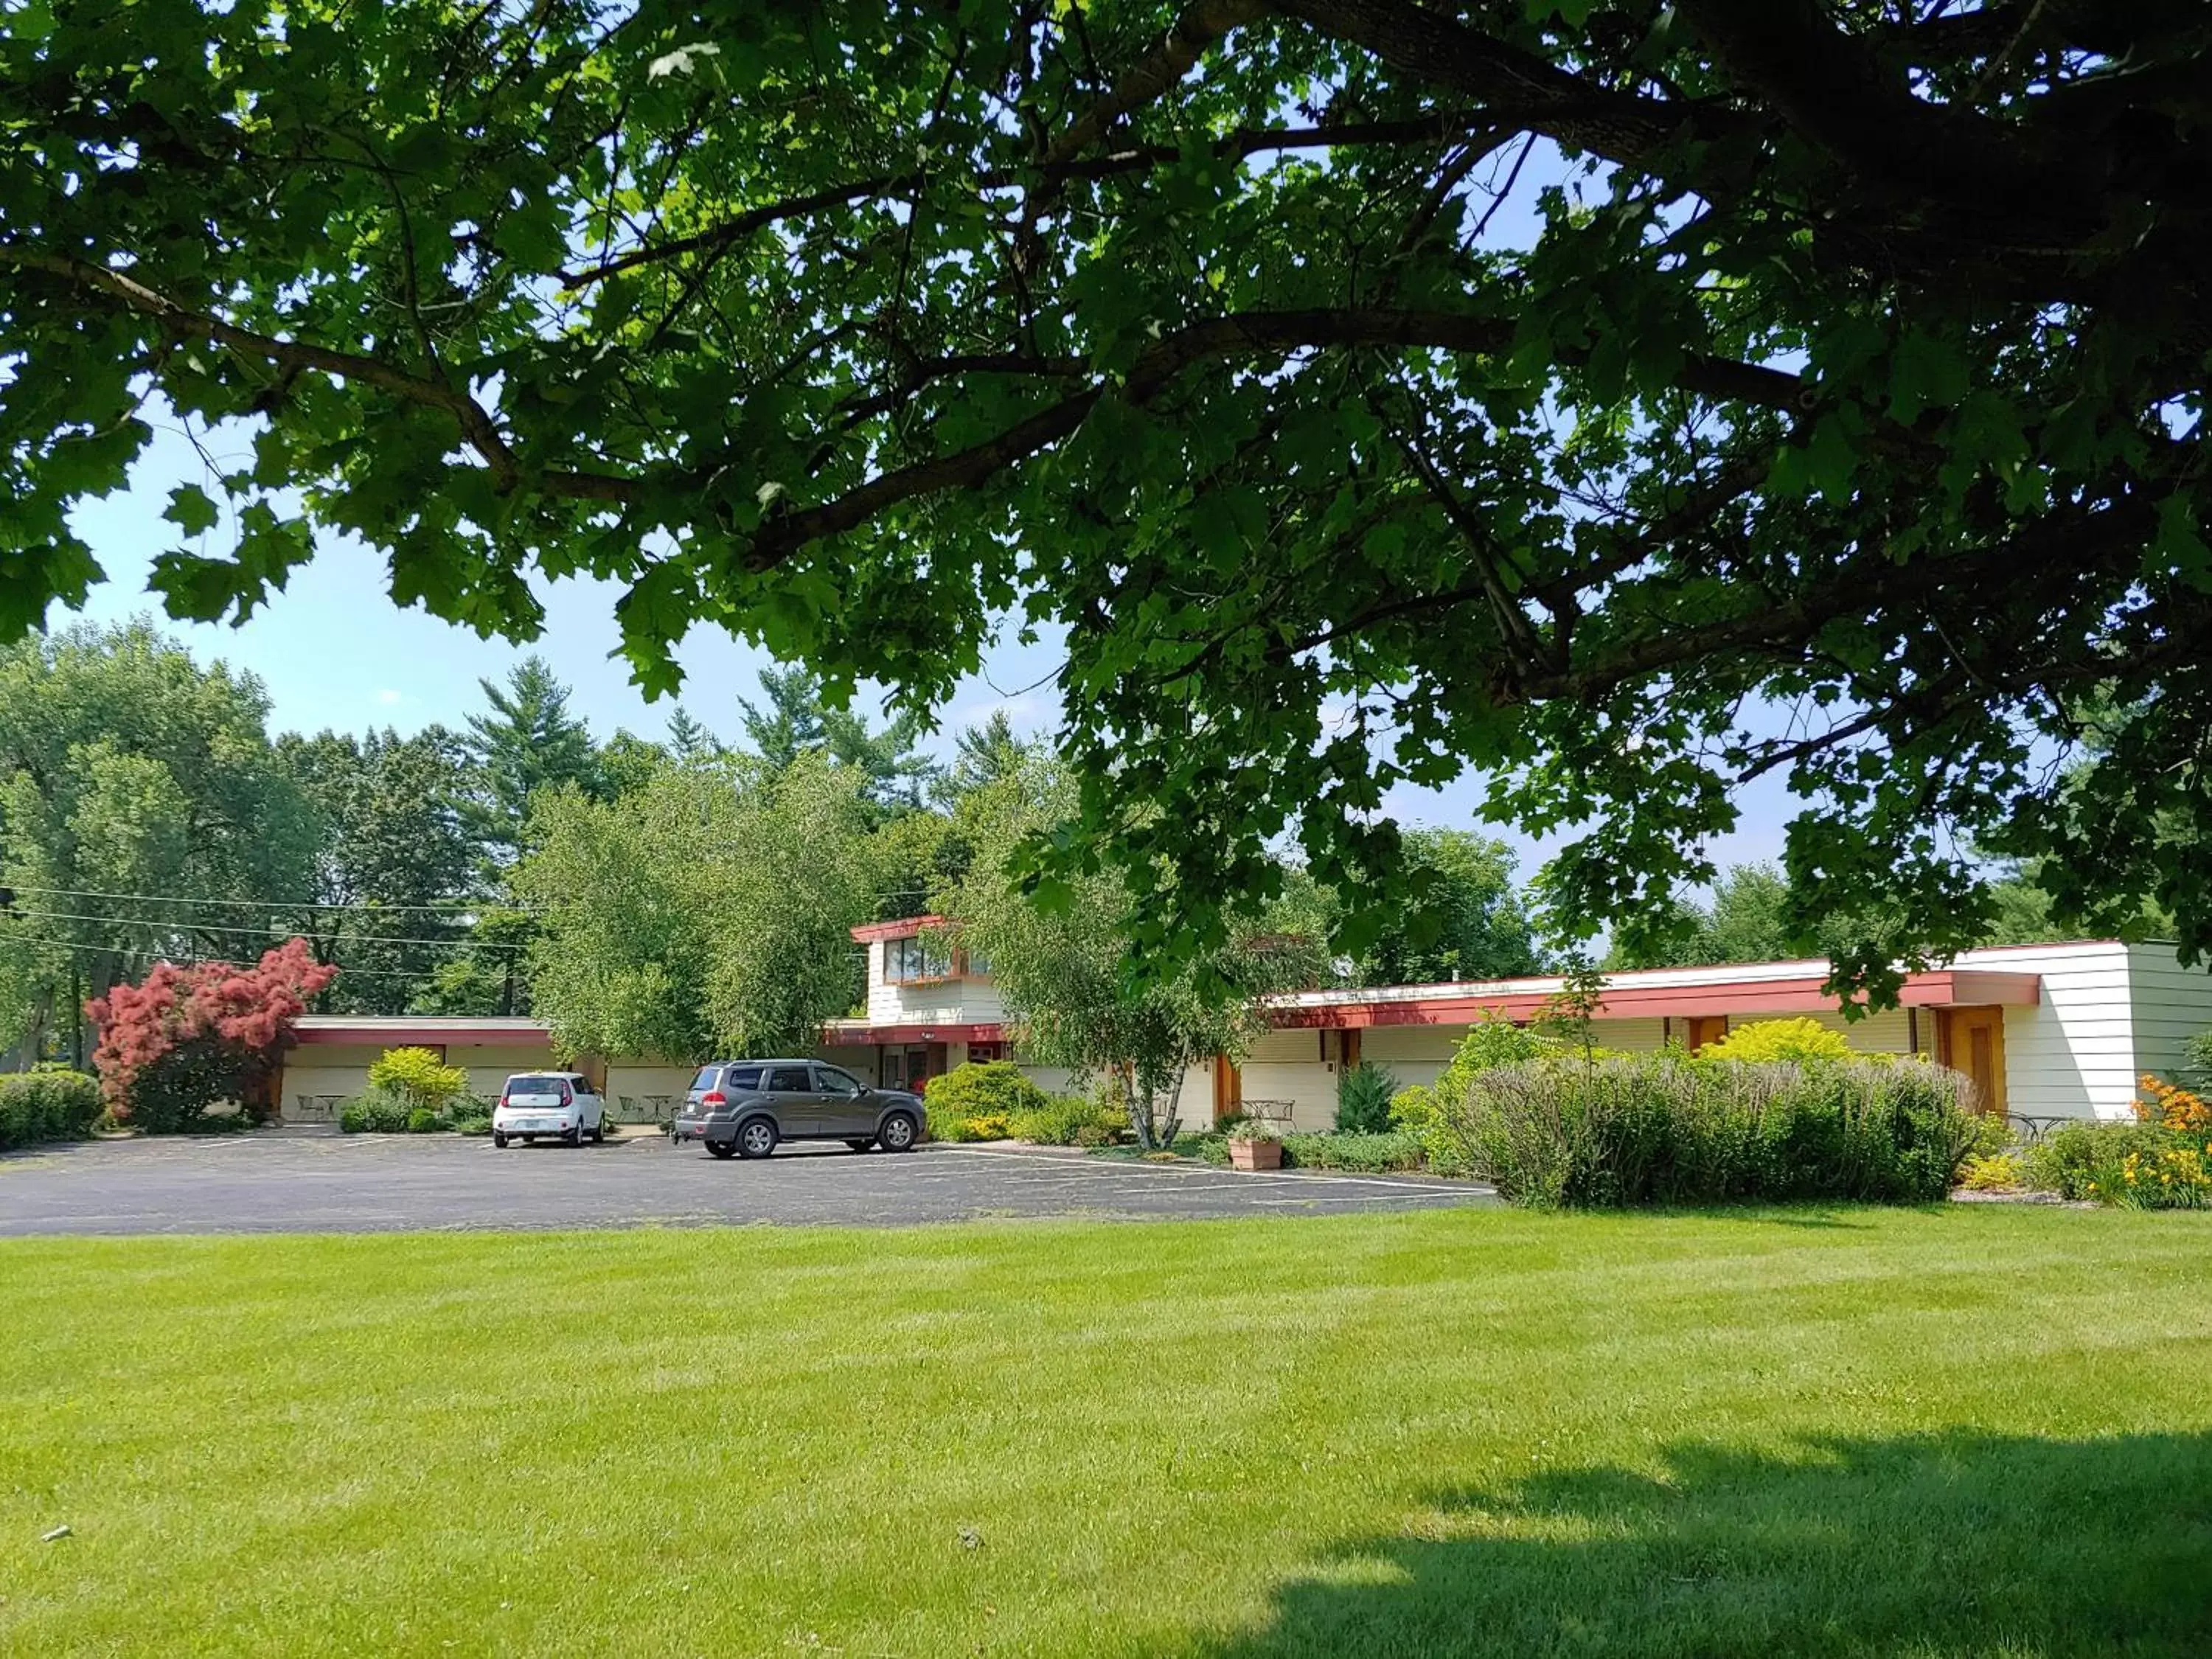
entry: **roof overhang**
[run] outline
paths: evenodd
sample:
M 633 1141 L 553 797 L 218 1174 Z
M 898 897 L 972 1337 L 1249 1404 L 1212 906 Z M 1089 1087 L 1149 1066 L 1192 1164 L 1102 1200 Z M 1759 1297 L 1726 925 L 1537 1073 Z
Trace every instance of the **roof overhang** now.
M 1823 975 L 1795 976 L 1650 984 L 1610 982 L 1605 988 L 1593 1017 L 1601 1019 L 1843 1012 L 1842 1000 L 1825 991 Z M 1467 994 L 1364 999 L 1354 992 L 1340 1000 L 1304 1001 L 1269 1009 L 1270 1023 L 1279 1027 L 1346 1029 L 1395 1025 L 1463 1025 L 1485 1018 L 1528 1021 L 1546 1012 L 1554 994 L 1528 991 L 1470 992 Z M 1899 1005 L 1911 1009 L 1969 1006 L 2034 1006 L 2039 1000 L 2040 976 L 2033 973 L 1948 969 L 1909 976 L 1900 993 Z
M 823 1037 L 826 1043 L 863 1046 L 931 1042 L 995 1042 L 1006 1040 L 1004 1026 L 996 1023 L 872 1024 L 860 1021 L 835 1022 L 824 1027 Z
M 926 931 L 947 929 L 951 926 L 948 918 L 935 914 L 921 916 L 861 925 L 850 928 L 850 937 L 857 942 L 866 943 L 915 937 Z

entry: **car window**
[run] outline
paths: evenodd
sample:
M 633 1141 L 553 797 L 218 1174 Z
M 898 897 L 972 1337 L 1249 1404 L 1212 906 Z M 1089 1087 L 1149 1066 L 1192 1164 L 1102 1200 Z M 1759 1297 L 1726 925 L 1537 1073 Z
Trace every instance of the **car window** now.
M 783 1093 L 810 1093 L 813 1087 L 807 1067 L 800 1066 L 769 1067 L 766 1087 L 769 1092 Z
M 580 1076 L 574 1079 L 574 1086 L 576 1092 L 582 1094 L 596 1094 L 597 1091 L 588 1079 Z
M 532 1074 L 517 1076 L 509 1079 L 507 1091 L 509 1094 L 559 1094 L 566 1079 L 557 1076 Z
M 695 1091 L 703 1091 L 714 1087 L 718 1067 L 712 1066 L 708 1066 L 701 1068 L 692 1081 L 690 1088 Z
M 760 1089 L 762 1068 L 757 1066 L 739 1067 L 729 1067 L 724 1077 L 723 1086 L 727 1091 L 750 1091 Z
M 857 1097 L 862 1091 L 862 1085 L 848 1073 L 835 1066 L 817 1066 L 816 1071 L 819 1086 L 823 1091 L 850 1097 Z

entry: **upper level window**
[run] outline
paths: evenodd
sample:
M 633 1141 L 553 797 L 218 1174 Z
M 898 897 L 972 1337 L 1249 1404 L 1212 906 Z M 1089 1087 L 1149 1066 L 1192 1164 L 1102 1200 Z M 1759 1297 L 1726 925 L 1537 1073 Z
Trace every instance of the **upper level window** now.
M 920 935 L 884 941 L 884 979 L 888 982 L 901 983 L 945 978 L 951 975 L 950 956 L 942 939 L 927 935 Z

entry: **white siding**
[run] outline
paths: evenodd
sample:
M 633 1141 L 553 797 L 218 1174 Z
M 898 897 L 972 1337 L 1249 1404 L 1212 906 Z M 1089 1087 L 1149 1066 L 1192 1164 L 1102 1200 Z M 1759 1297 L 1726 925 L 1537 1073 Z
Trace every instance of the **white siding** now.
M 1265 1100 L 1290 1103 L 1292 1127 L 1301 1131 L 1334 1128 L 1337 1101 L 1337 1069 L 1334 1059 L 1322 1060 L 1323 1040 L 1328 1039 L 1328 1051 L 1333 1057 L 1337 1048 L 1332 1035 L 1308 1028 L 1268 1031 L 1257 1040 L 1242 1066 L 1242 1097 L 1245 1101 Z
M 2134 1070 L 2179 1080 L 2188 1070 L 2185 1045 L 2190 1038 L 2212 1028 L 2212 974 L 2203 968 L 2186 969 L 2180 965 L 2174 947 L 2167 944 L 2142 944 L 2127 946 Z
M 1361 1058 L 1391 1071 L 1401 1087 L 1434 1083 L 1453 1056 L 1468 1028 L 1463 1025 L 1442 1026 L 1377 1026 L 1362 1032 Z
M 2090 942 L 2018 949 L 1991 949 L 1962 953 L 1955 967 L 2040 975 L 2040 998 L 2035 1006 L 2008 1006 L 2004 1012 L 2007 1107 L 2012 1113 L 2039 1116 L 2125 1116 L 2134 1097 L 2136 1068 L 2130 1006 L 2128 947 L 2114 942 Z M 1932 1035 L 1935 1017 L 1923 1015 Z
M 1657 1016 L 1630 1018 L 1597 1019 L 1593 1022 L 1592 1040 L 1597 1047 L 1630 1053 L 1657 1052 L 1664 1044 L 1664 1021 Z

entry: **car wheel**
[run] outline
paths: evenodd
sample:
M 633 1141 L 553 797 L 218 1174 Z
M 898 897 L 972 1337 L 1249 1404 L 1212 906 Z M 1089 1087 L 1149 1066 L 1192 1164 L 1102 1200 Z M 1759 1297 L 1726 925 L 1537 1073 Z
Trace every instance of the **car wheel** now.
M 562 1132 L 561 1138 L 564 1145 L 573 1147 L 581 1146 L 583 1139 L 583 1133 L 580 1123 L 574 1128 Z
M 846 1143 L 852 1151 L 857 1153 L 866 1153 L 873 1144 L 872 1138 L 849 1138 Z
M 916 1143 L 918 1130 L 914 1119 L 903 1113 L 895 1113 L 884 1119 L 878 1138 L 885 1150 L 893 1152 L 909 1152 Z
M 508 1136 L 502 1133 L 495 1132 L 491 1138 L 494 1147 L 502 1149 L 508 1146 Z
M 727 1159 L 734 1155 L 736 1149 L 734 1143 L 709 1141 L 704 1143 L 708 1152 L 717 1159 Z
M 603 1115 L 592 1131 L 591 1139 L 594 1145 L 604 1145 L 605 1139 L 605 1126 Z
M 534 1145 L 535 1136 L 529 1134 L 524 1134 L 521 1138 L 526 1146 Z
M 773 1123 L 763 1118 L 755 1118 L 740 1126 L 737 1138 L 737 1149 L 740 1156 L 747 1159 L 765 1158 L 774 1151 L 779 1137 Z

